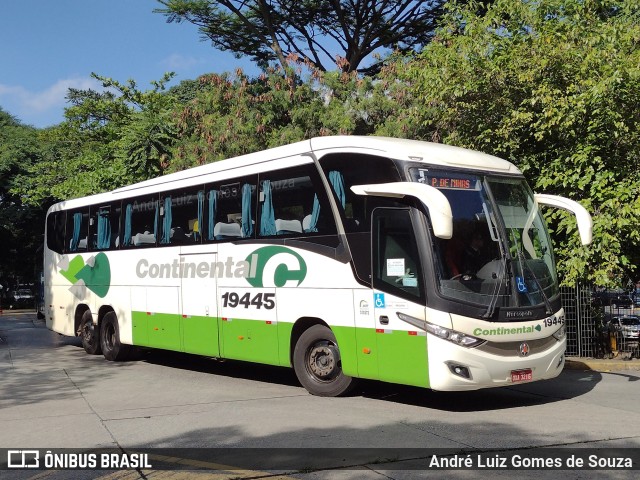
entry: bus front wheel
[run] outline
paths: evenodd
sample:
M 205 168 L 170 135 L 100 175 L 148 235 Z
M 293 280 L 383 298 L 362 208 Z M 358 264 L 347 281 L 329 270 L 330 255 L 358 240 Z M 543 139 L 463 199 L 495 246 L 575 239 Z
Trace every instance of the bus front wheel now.
M 83 347 L 86 353 L 92 355 L 98 355 L 102 352 L 101 348 L 100 333 L 98 326 L 94 325 L 92 315 L 90 310 L 86 310 L 81 319 L 79 331 L 81 338 Z
M 126 360 L 129 355 L 131 349 L 131 345 L 121 344 L 119 336 L 119 328 L 117 318 L 114 312 L 108 312 L 101 321 L 100 336 L 100 342 L 103 354 L 106 359 L 110 361 L 119 361 Z
M 350 390 L 354 381 L 352 377 L 347 376 L 342 372 L 340 355 L 335 336 L 330 329 L 322 325 L 314 325 L 305 331 L 298 340 L 294 349 L 293 364 L 296 375 L 300 382 L 311 394 L 330 397 L 342 395 Z

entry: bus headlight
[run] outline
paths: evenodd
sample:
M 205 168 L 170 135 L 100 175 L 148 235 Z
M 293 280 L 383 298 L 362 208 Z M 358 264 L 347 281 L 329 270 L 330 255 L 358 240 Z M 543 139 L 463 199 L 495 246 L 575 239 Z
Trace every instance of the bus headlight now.
M 554 334 L 553 332 L 553 337 L 557 339 L 558 340 L 562 340 L 566 335 L 566 329 L 564 323 Z
M 427 322 L 425 322 L 427 332 L 460 346 L 471 348 L 485 343 L 485 340 L 460 332 Z
M 469 348 L 475 347 L 487 341 L 469 335 L 419 319 L 400 312 L 396 312 L 399 319 L 416 327 L 426 331 L 438 337 L 451 342 L 457 345 Z

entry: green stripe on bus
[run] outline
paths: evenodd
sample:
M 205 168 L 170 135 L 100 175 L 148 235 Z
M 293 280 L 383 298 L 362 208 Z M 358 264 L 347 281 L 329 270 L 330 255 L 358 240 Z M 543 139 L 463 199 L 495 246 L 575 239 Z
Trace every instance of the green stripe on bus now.
M 220 322 L 221 342 L 221 356 L 225 358 L 256 362 L 273 365 L 279 365 L 278 323 L 261 320 L 224 319 Z
M 427 335 L 413 335 L 406 331 L 397 330 L 390 333 L 376 333 L 379 353 L 378 357 L 379 369 L 379 380 L 422 387 L 429 387 L 427 348 Z
M 218 325 L 219 319 L 216 317 L 194 316 L 188 316 L 181 319 L 182 324 L 183 346 L 185 352 L 208 356 L 212 356 L 216 357 L 220 356 L 218 337 Z
M 429 387 L 429 381 L 427 361 L 427 344 L 425 335 L 419 335 L 399 330 L 380 330 L 364 328 L 333 327 L 339 345 L 343 370 L 347 375 L 396 383 L 425 387 Z M 355 342 L 350 342 L 355 329 Z M 345 334 L 339 334 L 344 330 Z
M 180 330 L 180 320 L 181 316 L 176 314 L 138 312 L 132 312 L 132 330 L 133 344 L 135 345 L 179 351 L 183 351 Z
M 282 366 L 290 366 L 290 341 L 293 324 L 289 323 L 254 320 L 191 316 L 185 317 L 175 314 L 132 312 L 134 345 L 171 350 L 203 355 Z M 350 376 L 425 387 L 429 386 L 426 337 L 422 335 L 413 335 L 405 331 L 392 331 L 378 332 L 374 329 L 332 326 L 339 347 L 343 371 Z

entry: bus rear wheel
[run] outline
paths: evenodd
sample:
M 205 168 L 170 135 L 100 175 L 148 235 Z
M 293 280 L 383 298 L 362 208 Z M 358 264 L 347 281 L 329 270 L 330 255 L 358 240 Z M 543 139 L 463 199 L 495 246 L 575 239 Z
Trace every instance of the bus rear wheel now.
M 117 318 L 114 312 L 109 312 L 102 318 L 100 329 L 100 342 L 103 354 L 106 359 L 110 361 L 122 361 L 127 359 L 131 350 L 131 346 L 120 343 L 119 328 Z
M 86 353 L 92 355 L 97 355 L 102 353 L 99 328 L 93 322 L 93 318 L 90 310 L 86 310 L 81 319 L 79 333 L 82 341 L 82 345 Z
M 314 325 L 305 331 L 298 340 L 294 349 L 293 364 L 296 375 L 300 382 L 311 394 L 330 397 L 344 395 L 352 388 L 354 381 L 352 377 L 347 376 L 342 372 L 340 355 L 335 336 L 330 329 L 322 325 Z

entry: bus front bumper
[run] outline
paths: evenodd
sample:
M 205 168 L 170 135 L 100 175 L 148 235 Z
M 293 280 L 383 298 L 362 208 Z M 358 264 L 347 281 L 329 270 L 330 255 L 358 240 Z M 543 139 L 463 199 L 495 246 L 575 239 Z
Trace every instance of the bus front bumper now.
M 447 391 L 462 391 L 505 386 L 509 386 L 557 377 L 562 371 L 565 361 L 566 338 L 558 340 L 553 337 L 536 341 L 513 342 L 502 344 L 492 343 L 473 348 L 465 348 L 428 333 L 428 355 L 430 388 L 434 390 Z M 519 346 L 523 343 L 534 343 L 537 348 L 531 348 L 526 355 L 521 355 Z

